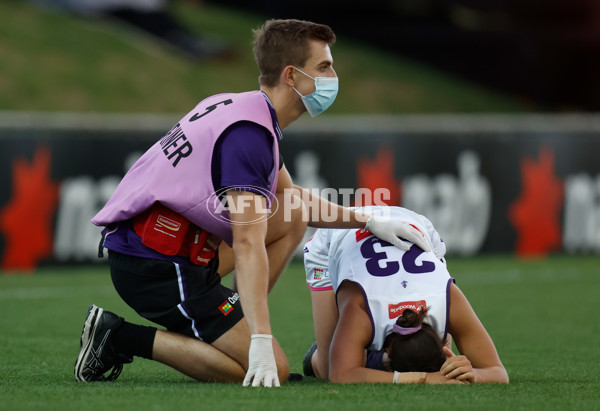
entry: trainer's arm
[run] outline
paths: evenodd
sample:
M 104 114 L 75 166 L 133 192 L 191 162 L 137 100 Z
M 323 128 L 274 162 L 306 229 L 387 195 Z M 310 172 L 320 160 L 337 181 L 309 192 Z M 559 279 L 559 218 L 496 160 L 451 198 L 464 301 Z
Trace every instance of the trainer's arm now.
M 293 184 L 292 179 L 284 165 L 279 172 L 277 188 L 277 193 L 290 193 L 302 200 L 308 209 L 308 225 L 312 227 L 321 228 L 364 228 L 369 216 L 333 203 L 318 196 L 313 195 L 310 191 L 302 187 Z M 324 219 L 325 216 L 329 217 Z
M 340 313 L 340 317 L 332 341 L 330 351 L 329 378 L 332 383 L 404 383 L 451 384 L 462 383 L 455 379 L 448 379 L 442 376 L 440 372 L 431 373 L 415 372 L 395 373 L 365 368 L 365 347 L 369 344 L 372 334 L 372 325 L 366 310 L 364 299 L 361 292 L 355 284 L 345 283 L 338 291 L 337 300 Z
M 449 378 L 456 378 L 463 381 L 473 383 L 483 383 L 487 382 L 508 383 L 510 378 L 501 362 L 496 349 L 492 340 L 464 295 L 456 285 L 452 283 L 450 291 L 449 331 L 452 336 L 459 351 L 463 355 L 457 356 L 452 356 L 441 366 L 441 372 Z
M 226 197 L 230 203 L 230 218 L 232 223 L 233 237 L 233 248 L 235 256 L 236 278 L 240 299 L 251 334 L 271 334 L 270 320 L 267 301 L 269 274 L 268 260 L 265 244 L 265 239 L 267 228 L 266 211 L 266 200 L 263 196 L 243 191 L 229 190 Z

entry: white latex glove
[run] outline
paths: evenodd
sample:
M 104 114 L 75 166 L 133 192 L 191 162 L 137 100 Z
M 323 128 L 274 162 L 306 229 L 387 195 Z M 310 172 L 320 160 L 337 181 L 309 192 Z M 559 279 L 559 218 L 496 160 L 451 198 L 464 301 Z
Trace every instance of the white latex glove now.
M 409 241 L 413 243 L 426 252 L 431 251 L 429 244 L 422 233 L 412 225 L 397 219 L 393 219 L 388 216 L 371 215 L 367 221 L 365 228 L 381 239 L 407 252 L 411 246 L 399 238 Z
M 430 220 L 424 216 L 420 215 L 420 218 L 422 222 L 425 232 L 427 232 L 431 241 L 432 250 L 436 257 L 440 259 L 445 265 L 445 261 L 444 257 L 446 252 L 446 246 L 444 242 L 439 234 L 434 227 Z
M 442 260 L 443 261 L 445 265 L 445 261 L 444 257 L 446 252 L 446 248 L 445 244 L 436 230 L 432 235 L 432 245 L 433 251 L 436 257 Z
M 272 335 L 264 334 L 252 334 L 249 352 L 249 367 L 247 373 L 243 382 L 243 386 L 248 386 L 252 380 L 252 386 L 255 387 L 262 385 L 269 387 L 273 386 L 278 387 L 280 386 L 273 349 L 272 339 Z

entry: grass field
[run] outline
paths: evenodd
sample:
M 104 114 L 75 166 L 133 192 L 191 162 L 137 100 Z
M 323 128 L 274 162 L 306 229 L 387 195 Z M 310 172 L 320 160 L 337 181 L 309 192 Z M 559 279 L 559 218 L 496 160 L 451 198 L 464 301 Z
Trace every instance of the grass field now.
M 251 50 L 252 30 L 273 16 L 258 15 L 212 4 L 196 4 L 201 2 L 168 2 L 175 16 L 193 31 L 228 42 L 237 51 L 237 58 L 230 62 L 208 61 L 194 62 L 128 27 L 108 21 L 45 11 L 23 0 L 2 0 L 0 7 L 0 110 L 99 112 L 133 113 L 138 112 L 163 113 L 184 113 L 196 105 L 199 100 L 215 93 L 248 91 L 258 88 L 258 72 Z M 383 53 L 370 45 L 361 44 L 341 34 L 333 50 L 336 69 L 340 77 L 340 95 L 328 113 L 341 114 L 357 113 L 520 112 L 534 109 L 531 104 L 518 97 L 487 89 L 471 82 L 442 72 L 432 67 Z
M 577 410 L 600 409 L 600 319 L 595 315 L 599 307 L 600 278 L 598 270 L 600 257 L 576 257 L 554 256 L 544 260 L 524 261 L 506 257 L 484 257 L 449 260 L 449 268 L 491 335 L 511 378 L 511 385 L 433 386 L 354 385 L 342 386 L 306 379 L 301 382 L 284 384 L 280 389 L 244 388 L 236 384 L 203 384 L 195 382 L 160 364 L 140 359 L 125 367 L 122 376 L 114 383 L 76 384 L 72 372 L 84 316 L 90 303 L 95 303 L 124 316 L 132 322 L 140 322 L 139 317 L 121 302 L 112 287 L 106 267 L 45 268 L 30 276 L 6 273 L 0 277 L 0 409 L 12 410 L 27 409 L 61 410 L 154 409 L 319 410 L 349 410 L 409 408 L 428 409 L 570 409 Z M 273 330 L 288 355 L 293 372 L 301 372 L 301 358 L 313 339 L 308 290 L 304 284 L 302 266 L 295 261 L 282 277 L 270 297 Z

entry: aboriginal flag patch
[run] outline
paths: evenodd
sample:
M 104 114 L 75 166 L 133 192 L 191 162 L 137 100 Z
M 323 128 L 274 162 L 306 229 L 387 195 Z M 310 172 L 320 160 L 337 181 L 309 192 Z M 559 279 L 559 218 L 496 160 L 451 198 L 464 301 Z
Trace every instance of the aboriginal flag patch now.
M 314 268 L 313 275 L 314 280 L 320 280 L 324 278 L 324 269 L 320 268 Z

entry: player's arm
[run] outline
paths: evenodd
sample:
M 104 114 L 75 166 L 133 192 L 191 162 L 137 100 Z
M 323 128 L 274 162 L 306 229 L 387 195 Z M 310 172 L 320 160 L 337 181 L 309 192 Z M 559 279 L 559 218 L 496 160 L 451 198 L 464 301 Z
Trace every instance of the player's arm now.
M 272 334 L 267 300 L 269 276 L 268 260 L 265 244 L 265 238 L 267 229 L 266 210 L 266 197 L 250 192 L 235 190 L 227 190 L 227 197 L 233 233 L 233 247 L 235 259 L 237 286 L 245 318 L 248 324 L 252 338 L 249 356 L 249 366 L 244 385 L 248 385 L 253 377 L 253 387 L 262 383 L 266 386 L 279 385 L 271 338 Z
M 509 383 L 509 377 L 501 362 L 492 340 L 464 295 L 456 285 L 452 283 L 450 293 L 449 330 L 461 355 L 455 356 L 447 352 L 450 357 L 441 367 L 441 372 L 448 378 L 455 378 L 465 382 L 476 383 L 492 382 Z
M 328 379 L 329 357 L 329 349 L 331 341 L 338 319 L 338 311 L 330 275 L 326 275 L 329 270 L 329 260 L 330 230 L 318 229 L 306 244 L 304 250 L 304 264 L 307 284 L 310 289 L 315 337 L 317 345 L 317 349 L 312 358 L 311 364 L 316 377 L 322 379 Z
M 317 378 L 324 379 L 328 379 L 329 369 L 329 354 L 331 343 L 338 319 L 338 312 L 335 300 L 335 292 L 330 288 L 329 290 L 310 290 L 311 297 L 314 331 L 317 344 L 317 349 L 313 363 L 313 369 Z
M 373 332 L 371 322 L 366 310 L 364 299 L 358 285 L 346 282 L 339 288 L 337 298 L 340 316 L 332 341 L 330 351 L 329 378 L 332 383 L 421 383 L 435 384 L 446 383 L 461 383 L 457 380 L 444 378 L 440 373 L 411 372 L 395 373 L 365 368 L 365 348 L 369 343 Z

